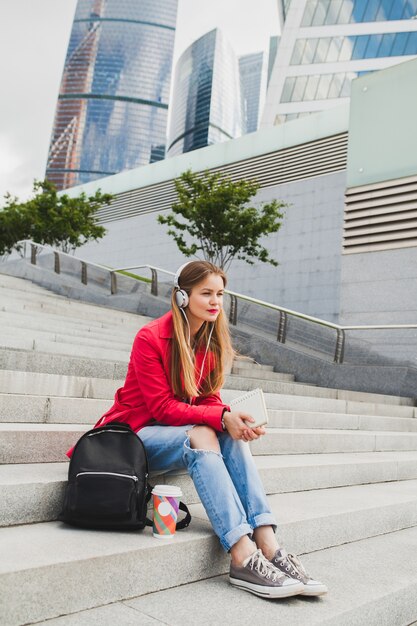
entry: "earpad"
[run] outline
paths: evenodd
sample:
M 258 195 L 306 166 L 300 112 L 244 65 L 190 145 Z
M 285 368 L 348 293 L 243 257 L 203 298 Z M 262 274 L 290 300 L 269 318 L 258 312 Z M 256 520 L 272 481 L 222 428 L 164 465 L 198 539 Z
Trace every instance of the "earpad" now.
M 189 300 L 188 295 L 184 290 L 180 289 L 178 289 L 175 294 L 175 298 L 177 306 L 180 308 L 184 308 L 188 306 L 188 304 Z

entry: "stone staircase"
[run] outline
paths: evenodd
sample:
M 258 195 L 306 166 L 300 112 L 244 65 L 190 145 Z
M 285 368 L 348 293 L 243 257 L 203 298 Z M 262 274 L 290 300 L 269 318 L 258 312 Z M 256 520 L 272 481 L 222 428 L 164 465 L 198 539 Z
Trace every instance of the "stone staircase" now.
M 64 452 L 87 430 L 110 405 L 115 390 L 122 384 L 134 335 L 148 318 L 69 300 L 22 280 L 0 274 L 0 623 L 4 626 L 43 623 L 53 625 L 150 625 L 205 624 L 211 626 L 226 621 L 231 625 L 290 620 L 295 626 L 326 625 L 407 626 L 417 620 L 417 410 L 413 399 L 323 388 L 297 383 L 292 375 L 273 372 L 271 368 L 240 357 L 236 362 L 222 394 L 225 401 L 259 385 L 264 389 L 270 416 L 268 435 L 250 445 L 279 525 L 279 535 L 287 548 L 302 555 L 308 570 L 328 584 L 330 593 L 324 598 L 293 598 L 273 603 L 231 588 L 227 581 L 228 560 L 213 534 L 193 486 L 186 472 L 152 477 L 152 481 L 180 485 L 194 517 L 191 526 L 165 545 L 153 539 L 149 528 L 137 533 L 89 531 L 68 527 L 54 520 L 60 510 L 68 466 Z

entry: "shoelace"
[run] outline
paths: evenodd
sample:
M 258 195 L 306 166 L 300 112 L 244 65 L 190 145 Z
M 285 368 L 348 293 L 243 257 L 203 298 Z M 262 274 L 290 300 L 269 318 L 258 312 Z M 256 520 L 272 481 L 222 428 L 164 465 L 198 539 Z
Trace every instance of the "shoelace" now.
M 276 569 L 274 565 L 265 557 L 260 549 L 257 549 L 252 555 L 247 563 L 253 571 L 254 568 L 260 575 L 275 582 L 282 576 L 282 573 Z
M 287 553 L 284 550 L 282 556 L 277 559 L 277 563 L 285 567 L 286 571 L 289 572 L 293 575 L 297 575 L 301 574 L 307 578 L 311 578 L 309 574 L 306 571 L 300 560 L 296 555 Z

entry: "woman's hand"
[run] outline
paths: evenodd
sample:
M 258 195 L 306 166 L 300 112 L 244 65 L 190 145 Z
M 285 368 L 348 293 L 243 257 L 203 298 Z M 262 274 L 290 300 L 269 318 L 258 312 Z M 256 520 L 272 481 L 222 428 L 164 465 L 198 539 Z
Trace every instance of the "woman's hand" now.
M 232 412 L 224 411 L 223 417 L 226 428 L 227 431 L 232 438 L 236 440 L 251 441 L 257 439 L 266 433 L 265 429 L 263 427 L 251 428 L 244 422 L 256 422 L 249 414 L 247 414 L 240 412 Z

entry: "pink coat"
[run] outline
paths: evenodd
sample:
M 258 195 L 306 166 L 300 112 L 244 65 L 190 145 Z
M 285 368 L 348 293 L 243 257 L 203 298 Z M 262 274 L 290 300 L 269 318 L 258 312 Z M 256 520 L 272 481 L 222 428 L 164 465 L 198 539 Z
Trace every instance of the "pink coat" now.
M 172 313 L 168 312 L 160 318 L 152 321 L 140 329 L 134 340 L 124 386 L 119 388 L 116 392 L 113 406 L 105 413 L 95 425 L 97 427 L 113 421 L 128 423 L 135 432 L 146 426 L 155 423 L 176 426 L 191 424 L 206 424 L 217 430 L 222 432 L 221 419 L 224 410 L 231 410 L 228 405 L 223 404 L 219 392 L 209 396 L 192 397 L 189 405 L 173 393 L 170 382 L 170 360 L 173 331 Z M 204 351 L 196 354 L 197 373 L 199 372 L 204 356 Z M 203 378 L 207 375 L 211 368 L 209 352 L 204 367 Z M 73 448 L 66 453 L 71 456 Z

